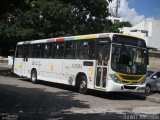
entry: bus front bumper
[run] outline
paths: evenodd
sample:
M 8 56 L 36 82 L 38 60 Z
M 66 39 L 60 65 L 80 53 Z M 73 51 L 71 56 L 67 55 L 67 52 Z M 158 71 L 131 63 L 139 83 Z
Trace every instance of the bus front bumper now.
M 145 84 L 133 85 L 129 85 L 125 84 L 117 83 L 111 80 L 108 81 L 108 86 L 107 91 L 120 92 L 145 92 L 145 87 L 146 85 Z

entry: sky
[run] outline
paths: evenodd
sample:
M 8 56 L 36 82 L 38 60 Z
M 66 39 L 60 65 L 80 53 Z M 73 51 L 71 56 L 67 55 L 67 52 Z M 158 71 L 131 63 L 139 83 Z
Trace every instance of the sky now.
M 124 21 L 128 21 L 132 23 L 133 25 L 137 24 L 146 19 L 160 19 L 160 0 L 120 0 L 120 7 L 118 13 L 118 14 Z M 116 5 L 116 0 L 112 0 L 114 1 L 109 5 L 110 8 L 114 8 Z

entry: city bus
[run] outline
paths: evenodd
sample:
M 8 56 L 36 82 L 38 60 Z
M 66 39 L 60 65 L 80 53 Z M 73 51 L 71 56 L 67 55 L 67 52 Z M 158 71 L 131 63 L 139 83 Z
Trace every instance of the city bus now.
M 73 36 L 65 37 L 53 38 L 38 40 L 19 42 L 17 44 L 14 60 L 14 65 L 13 69 L 14 73 L 20 76 L 30 78 L 33 83 L 37 83 L 38 80 L 48 81 L 51 82 L 75 86 L 80 93 L 86 93 L 88 89 L 98 90 L 102 91 L 111 92 L 144 92 L 145 88 L 146 71 L 148 63 L 148 52 L 145 41 L 143 39 L 127 35 L 112 33 L 102 33 L 100 34 L 93 34 Z

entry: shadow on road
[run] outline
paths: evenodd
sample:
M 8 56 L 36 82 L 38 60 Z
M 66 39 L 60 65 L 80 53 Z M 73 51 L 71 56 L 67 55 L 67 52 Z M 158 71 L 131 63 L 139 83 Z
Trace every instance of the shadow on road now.
M 87 95 L 90 95 L 101 98 L 113 100 L 146 100 L 146 97 L 151 95 L 155 93 L 138 93 L 134 92 L 136 93 L 128 92 L 106 92 L 94 90 L 90 90 L 90 88 L 87 93 Z M 64 90 L 68 90 L 73 92 L 77 92 L 77 89 L 75 87 L 67 85 L 55 83 L 43 81 L 38 81 L 39 84 L 45 85 L 47 86 L 59 88 Z M 25 80 L 28 81 L 30 80 Z
M 149 94 L 143 93 L 138 93 L 122 92 L 107 92 L 92 90 L 88 90 L 87 96 L 88 95 L 89 95 L 105 99 L 116 100 L 146 100 L 146 97 L 153 94 L 154 93 L 147 93 Z M 42 81 L 38 81 L 38 85 L 39 84 L 52 87 L 61 89 L 66 90 L 72 91 L 73 92 L 77 92 L 77 89 L 73 86 L 72 86 L 61 84 L 50 82 Z M 28 82 L 32 82 L 31 81 L 30 79 L 22 78 L 20 80 Z
M 134 92 L 136 93 L 132 92 L 104 92 L 91 90 L 90 94 L 94 96 L 106 99 L 115 100 L 146 100 L 147 96 L 154 94 L 152 93 L 147 93 L 149 94 L 143 93 L 138 93 Z
M 44 120 L 49 119 L 68 120 L 116 120 L 120 120 L 124 119 L 125 115 L 111 112 L 101 113 L 73 113 L 68 110 L 72 108 L 85 109 L 89 109 L 90 105 L 85 102 L 87 101 L 84 101 L 76 99 L 76 96 L 79 94 L 75 92 L 74 87 L 69 86 L 60 84 L 58 84 L 47 82 L 40 81 L 39 84 L 57 88 L 65 90 L 60 92 L 58 91 L 53 91 L 53 89 L 48 88 L 47 92 L 44 88 L 26 88 L 14 85 L 4 85 L 0 84 L 0 119 L 8 115 L 12 116 L 17 116 L 17 120 Z M 106 99 L 117 100 L 131 100 L 136 99 L 131 96 L 132 95 L 128 95 L 125 93 L 108 93 L 93 91 L 89 90 L 89 95 Z M 27 79 L 21 79 L 26 82 L 29 80 Z M 68 90 L 70 91 L 65 91 Z
M 17 79 L 18 76 L 14 74 L 10 68 L 8 68 L 1 70 L 0 68 L 0 76 L 11 77 L 16 77 Z
M 73 97 L 77 94 L 76 93 L 64 91 L 65 92 L 52 92 L 44 91 L 43 89 L 27 88 L 22 88 L 14 86 L 6 85 L 2 85 L 1 83 L 0 88 L 0 114 L 5 113 L 12 115 L 17 115 L 24 120 L 31 120 L 31 118 L 34 120 L 43 120 L 51 118 L 59 114 L 64 114 L 64 110 L 65 110 L 69 109 L 73 107 L 78 108 L 89 108 L 90 106 L 83 101 L 77 100 Z
M 0 119 L 4 119 L 2 118 L 7 117 L 18 118 L 13 120 L 52 120 L 50 119 L 57 120 L 123 120 L 133 116 L 137 117 L 139 115 L 127 113 L 120 114 L 112 112 L 98 113 L 73 113 L 68 111 L 68 109 L 75 108 L 83 109 L 88 108 L 90 108 L 89 104 L 86 104 L 86 102 L 75 99 L 75 97 L 77 93 L 65 91 L 63 92 L 49 92 L 39 88 L 22 88 L 17 86 L 3 85 L 1 83 L 0 88 Z M 158 118 L 159 119 L 154 119 L 156 120 L 160 119 Z

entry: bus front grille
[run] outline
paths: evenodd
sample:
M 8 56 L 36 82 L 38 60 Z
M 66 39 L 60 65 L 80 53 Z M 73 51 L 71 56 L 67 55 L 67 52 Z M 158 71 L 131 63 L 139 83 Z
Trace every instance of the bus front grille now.
M 116 75 L 119 79 L 121 82 L 121 83 L 128 84 L 138 84 L 142 81 L 145 76 L 143 75 L 131 75 L 118 73 Z
M 124 84 L 124 89 L 133 89 L 131 90 L 136 89 L 136 86 L 125 86 Z
M 126 80 L 137 80 L 141 79 L 142 76 L 137 76 L 133 75 L 135 76 L 129 75 L 121 75 L 119 76 Z

